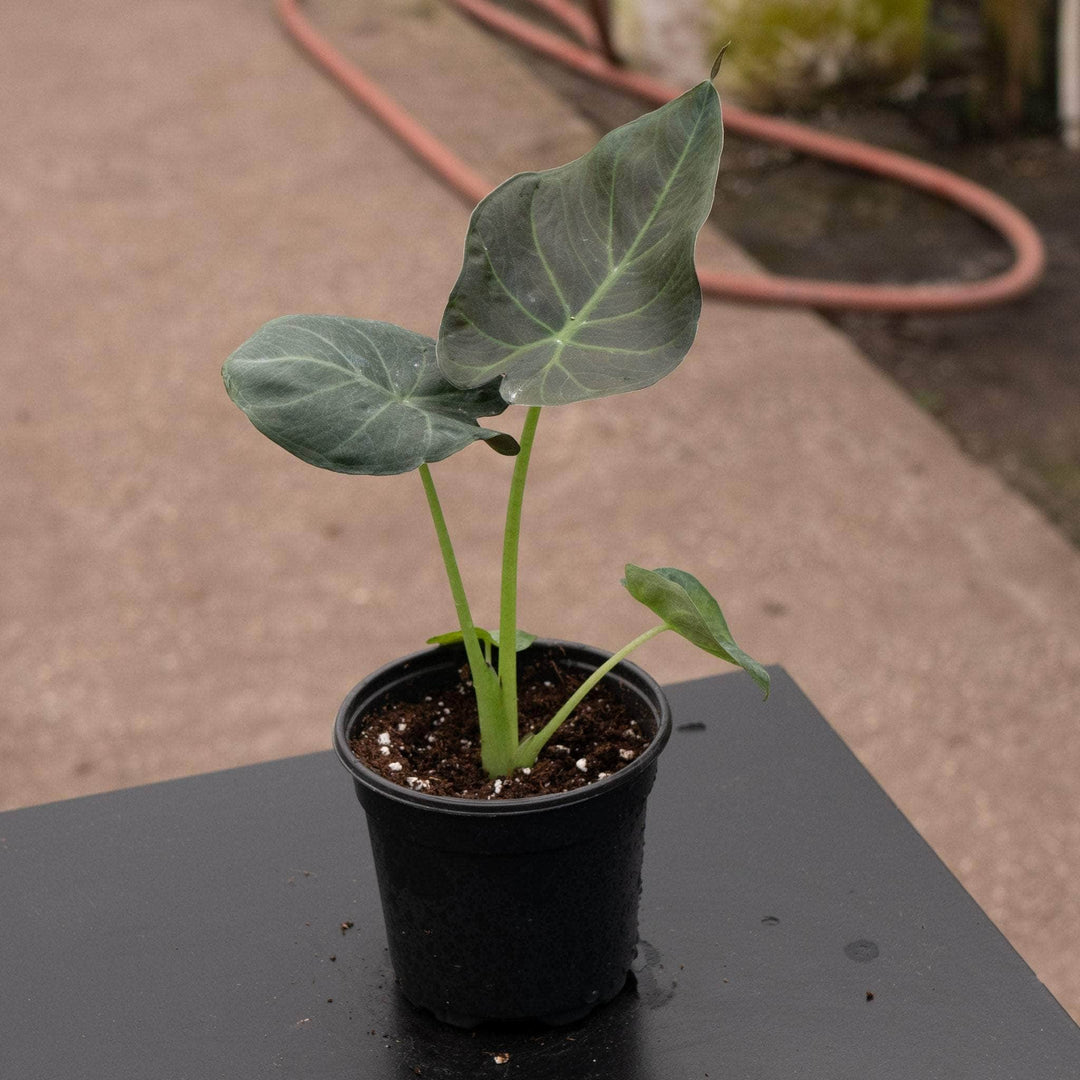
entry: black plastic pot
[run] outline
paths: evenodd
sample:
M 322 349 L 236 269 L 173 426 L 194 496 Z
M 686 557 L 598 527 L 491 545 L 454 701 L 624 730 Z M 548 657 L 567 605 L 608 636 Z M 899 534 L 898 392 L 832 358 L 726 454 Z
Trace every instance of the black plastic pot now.
M 410 1001 L 455 1026 L 471 1027 L 486 1020 L 536 1020 L 553 1025 L 571 1023 L 619 993 L 635 954 L 646 799 L 655 777 L 657 759 L 671 732 L 670 711 L 661 687 L 640 668 L 624 660 L 608 676 L 654 739 L 635 761 L 604 779 L 568 792 L 511 800 L 484 801 L 433 796 L 395 785 L 365 767 L 348 748 L 350 735 L 368 712 L 390 699 L 416 701 L 456 684 L 465 657 L 460 645 L 419 652 L 381 668 L 354 688 L 343 701 L 335 726 L 335 750 L 354 778 L 357 795 L 366 812 L 393 968 L 401 990 Z M 568 668 L 591 672 L 611 655 L 586 645 L 538 640 L 531 649 L 550 651 Z

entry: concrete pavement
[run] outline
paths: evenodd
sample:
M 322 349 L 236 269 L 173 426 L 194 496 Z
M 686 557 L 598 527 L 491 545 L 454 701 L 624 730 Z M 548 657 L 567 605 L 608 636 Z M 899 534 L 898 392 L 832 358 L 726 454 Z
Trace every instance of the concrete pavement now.
M 468 210 L 299 57 L 279 32 L 265 0 L 7 5 L 0 15 L 0 198 L 2 263 L 0 377 L 0 807 L 12 807 L 324 748 L 339 698 L 361 675 L 454 623 L 417 477 L 346 478 L 308 468 L 259 436 L 226 398 L 218 374 L 222 359 L 264 320 L 285 312 L 330 312 L 386 319 L 432 335 L 459 264 Z M 1080 738 L 1080 557 L 1028 504 L 959 452 L 948 436 L 816 315 L 707 303 L 696 348 L 676 374 L 648 391 L 544 414 L 527 498 L 521 607 L 529 629 L 616 648 L 645 626 L 617 583 L 624 561 L 686 567 L 717 592 L 738 640 L 760 660 L 783 663 L 1061 1001 L 1080 1018 Z M 514 54 L 434 2 L 315 0 L 311 15 L 494 184 L 517 169 L 554 166 L 586 150 L 595 137 Z M 507 462 L 476 446 L 435 469 L 476 612 L 492 612 Z M 665 682 L 719 670 L 705 654 L 661 640 L 639 659 Z M 705 236 L 700 257 L 736 270 L 750 265 L 722 236 Z

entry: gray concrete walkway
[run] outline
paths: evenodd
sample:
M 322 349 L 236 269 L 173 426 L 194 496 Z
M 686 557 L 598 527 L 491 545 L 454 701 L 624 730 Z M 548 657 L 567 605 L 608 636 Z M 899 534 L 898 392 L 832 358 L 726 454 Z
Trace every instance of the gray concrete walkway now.
M 0 506 L 0 807 L 16 806 L 323 748 L 340 696 L 364 673 L 454 623 L 417 477 L 345 478 L 306 467 L 258 435 L 227 399 L 218 376 L 221 360 L 264 320 L 288 311 L 363 314 L 433 334 L 458 265 L 468 210 L 306 64 L 280 34 L 265 0 L 56 3 L 5 5 L 0 16 L 0 266 Z M 617 648 L 647 624 L 617 584 L 624 561 L 686 567 L 718 593 L 738 639 L 757 657 L 785 665 L 1058 997 L 1080 1018 L 1080 737 L 1080 557 L 1023 501 L 959 453 L 947 436 L 816 315 L 708 303 L 694 352 L 673 377 L 643 393 L 551 411 L 543 417 L 526 510 L 522 619 L 534 630 Z M 436 3 L 317 0 L 312 14 L 494 183 L 516 170 L 557 164 L 587 149 L 594 137 L 511 52 Z M 492 612 L 507 463 L 478 446 L 435 468 L 478 613 Z M 660 640 L 639 658 L 665 681 L 719 671 L 706 655 Z M 702 258 L 736 269 L 748 260 L 720 236 L 704 238 Z

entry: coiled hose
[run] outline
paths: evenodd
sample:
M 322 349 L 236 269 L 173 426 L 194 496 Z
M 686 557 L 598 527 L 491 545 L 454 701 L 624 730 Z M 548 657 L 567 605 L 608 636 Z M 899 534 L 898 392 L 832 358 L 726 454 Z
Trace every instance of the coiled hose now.
M 1021 212 L 991 191 L 948 170 L 899 153 L 809 128 L 805 125 L 725 105 L 724 124 L 731 131 L 911 186 L 957 205 L 995 230 L 1011 247 L 1014 257 L 1009 268 L 997 275 L 971 282 L 900 285 L 871 285 L 771 275 L 735 275 L 699 268 L 699 278 L 705 295 L 741 301 L 822 309 L 892 312 L 955 312 L 976 310 L 1018 298 L 1038 284 L 1045 267 L 1045 249 L 1037 230 Z M 488 194 L 492 186 L 431 133 L 319 33 L 303 15 L 297 0 L 274 0 L 284 28 L 312 59 L 433 171 L 472 205 Z M 563 0 L 532 0 L 579 39 L 579 45 L 524 20 L 486 0 L 447 0 L 454 6 L 501 34 L 577 72 L 654 104 L 666 103 L 681 92 L 644 73 L 616 66 L 605 56 L 600 30 L 584 11 Z

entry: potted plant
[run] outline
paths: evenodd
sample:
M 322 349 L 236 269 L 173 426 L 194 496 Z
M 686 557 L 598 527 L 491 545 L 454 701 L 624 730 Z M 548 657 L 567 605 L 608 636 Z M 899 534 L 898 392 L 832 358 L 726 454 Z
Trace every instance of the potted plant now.
M 701 304 L 693 257 L 696 237 L 711 208 L 722 140 L 720 101 L 710 78 L 672 102 L 608 134 L 585 156 L 557 169 L 513 176 L 479 203 L 469 225 L 462 270 L 445 309 L 437 341 L 391 324 L 344 317 L 300 315 L 271 320 L 229 357 L 223 371 L 227 391 L 259 430 L 306 462 L 339 472 L 378 475 L 419 471 L 450 587 L 459 628 L 429 640 L 436 648 L 404 658 L 364 679 L 345 699 L 335 725 L 335 745 L 367 814 L 394 969 L 405 996 L 451 1023 L 469 1026 L 486 1019 L 575 1020 L 623 987 L 636 943 L 645 799 L 672 721 L 660 686 L 625 657 L 657 634 L 671 629 L 713 655 L 744 668 L 768 693 L 768 674 L 735 644 L 717 602 L 693 576 L 679 569 L 626 566 L 624 587 L 661 620 L 614 654 L 523 633 L 517 615 L 518 548 L 524 488 L 541 409 L 648 387 L 676 368 L 692 345 Z M 474 622 L 430 466 L 478 440 L 514 460 L 505 523 L 498 630 L 485 630 Z M 520 440 L 478 424 L 511 404 L 526 407 Z

